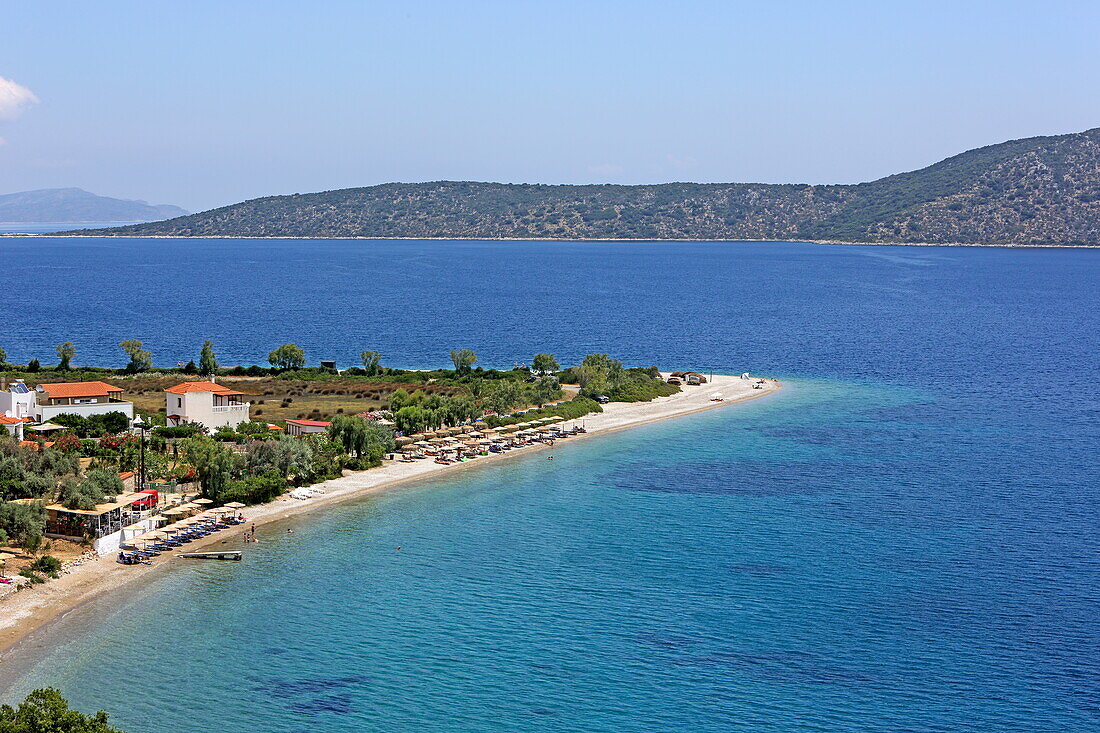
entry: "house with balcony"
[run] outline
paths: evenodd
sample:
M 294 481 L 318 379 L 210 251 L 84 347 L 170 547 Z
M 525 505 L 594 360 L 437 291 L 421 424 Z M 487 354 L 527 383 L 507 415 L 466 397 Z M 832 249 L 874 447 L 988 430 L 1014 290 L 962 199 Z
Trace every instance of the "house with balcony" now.
M 114 412 L 120 412 L 132 421 L 134 413 L 133 403 L 125 400 L 122 388 L 100 381 L 48 383 L 40 384 L 32 389 L 21 380 L 16 380 L 0 391 L 0 416 L 28 422 L 46 422 L 60 414 L 75 414 L 83 417 Z
M 210 381 L 194 381 L 179 384 L 165 390 L 167 425 L 176 426 L 191 423 L 201 425 L 208 430 L 214 430 L 222 426 L 235 427 L 242 422 L 248 421 L 250 404 L 244 400 L 245 394 L 225 387 Z

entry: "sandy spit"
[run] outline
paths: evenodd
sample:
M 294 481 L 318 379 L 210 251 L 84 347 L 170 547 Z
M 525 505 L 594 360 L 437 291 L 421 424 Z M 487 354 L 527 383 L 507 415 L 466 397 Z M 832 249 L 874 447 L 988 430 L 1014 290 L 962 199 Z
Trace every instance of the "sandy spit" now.
M 78 608 L 93 601 L 124 597 L 119 591 L 125 586 L 134 586 L 183 563 L 197 562 L 165 554 L 149 566 L 126 566 L 118 564 L 112 554 L 77 568 L 57 580 L 0 597 L 0 691 L 16 671 L 9 663 L 23 656 L 18 666 L 29 661 L 23 645 L 42 646 L 49 643 L 51 626 Z M 306 500 L 296 500 L 286 497 L 244 510 L 247 524 L 220 531 L 200 542 L 190 543 L 184 551 L 194 551 L 215 545 L 248 551 L 241 538 L 245 530 L 253 523 L 258 527 L 294 516 L 308 515 L 333 504 L 357 500 L 400 485 L 463 471 L 477 470 L 480 466 L 548 450 L 548 446 L 537 444 L 503 454 L 493 454 L 469 462 L 443 465 L 427 460 L 410 463 L 387 462 L 381 467 L 360 472 L 349 472 L 345 476 L 318 484 L 326 494 Z M 583 418 L 587 434 L 560 441 L 553 449 L 561 451 L 580 439 L 730 405 L 776 393 L 781 387 L 780 381 L 769 379 L 762 389 L 753 389 L 750 382 L 733 376 L 714 375 L 711 384 L 684 388 L 681 393 L 646 403 L 615 403 L 605 406 L 604 413 Z M 724 401 L 711 401 L 715 392 L 721 392 Z

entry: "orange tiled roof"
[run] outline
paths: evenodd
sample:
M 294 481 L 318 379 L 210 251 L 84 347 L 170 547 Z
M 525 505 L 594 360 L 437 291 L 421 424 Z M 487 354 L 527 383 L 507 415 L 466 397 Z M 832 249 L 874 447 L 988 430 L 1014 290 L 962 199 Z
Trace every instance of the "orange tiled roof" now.
M 207 392 L 222 395 L 241 395 L 243 393 L 229 389 L 221 385 L 207 381 L 196 381 L 192 382 L 185 382 L 167 389 L 164 391 L 174 394 L 199 393 Z
M 90 381 L 88 382 L 76 382 L 44 383 L 39 385 L 48 395 L 51 399 L 106 396 L 114 392 L 121 392 L 122 388 L 99 381 Z
M 33 418 L 26 417 L 22 418 L 2 416 L 0 416 L 0 424 L 7 425 L 22 423 L 26 423 L 33 422 Z

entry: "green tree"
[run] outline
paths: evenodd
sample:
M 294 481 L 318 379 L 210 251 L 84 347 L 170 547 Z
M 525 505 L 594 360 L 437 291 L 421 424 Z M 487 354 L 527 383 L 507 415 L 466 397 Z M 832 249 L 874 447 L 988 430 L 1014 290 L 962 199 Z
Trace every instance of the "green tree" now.
M 360 353 L 360 357 L 362 361 L 364 369 L 368 376 L 374 376 L 378 374 L 380 370 L 380 362 L 383 355 L 378 351 L 367 350 Z
M 12 502 L 0 501 L 0 529 L 10 540 L 14 540 L 19 546 L 33 545 L 33 536 L 41 537 L 45 526 L 46 512 L 42 500 L 25 504 Z
M 470 372 L 474 363 L 478 360 L 476 352 L 469 349 L 463 349 L 459 350 L 451 350 L 450 355 L 456 374 L 462 375 Z
M 261 475 L 274 471 L 286 480 L 290 480 L 308 473 L 312 452 L 309 443 L 290 436 L 282 435 L 276 440 L 252 442 L 246 446 L 245 461 L 248 472 L 253 475 Z
M 135 373 L 147 370 L 152 366 L 151 352 L 143 349 L 143 345 L 142 341 L 135 339 L 123 340 L 119 345 L 129 357 L 129 362 L 125 368 L 127 372 Z
M 211 340 L 205 340 L 201 350 L 199 365 L 199 373 L 207 376 L 212 375 L 217 371 L 218 366 L 213 349 L 213 344 Z
M 341 461 L 343 454 L 343 448 L 341 444 L 322 434 L 311 434 L 300 439 L 309 446 L 311 452 L 308 470 L 304 476 L 305 480 L 312 483 L 340 476 Z
M 41 367 L 40 361 L 36 358 L 32 358 L 27 365 L 27 372 L 33 373 L 39 371 Z
M 388 404 L 388 408 L 391 412 L 395 412 L 408 405 L 411 404 L 411 396 L 404 388 L 398 388 L 389 395 Z
M 411 435 L 422 431 L 428 427 L 430 417 L 427 410 L 418 405 L 409 404 L 402 407 L 393 413 L 393 419 L 398 430 L 407 435 Z
M 615 388 L 621 383 L 624 373 L 622 362 L 613 359 L 606 353 L 587 354 L 577 371 L 582 394 L 587 395 L 602 394 Z
M 17 540 L 19 547 L 33 556 L 37 554 L 42 545 L 44 537 L 42 528 L 36 528 L 27 531 L 20 537 Z
M 387 427 L 361 417 L 344 415 L 336 415 L 330 424 L 329 435 L 343 446 L 345 451 L 360 460 L 377 461 L 387 452 L 394 449 L 394 440 L 392 431 Z
M 71 341 L 68 341 L 56 347 L 56 352 L 59 359 L 59 363 L 57 369 L 61 371 L 68 371 L 71 367 L 71 361 L 76 355 L 76 351 Z
M 109 725 L 107 712 L 99 711 L 89 717 L 71 708 L 58 690 L 51 688 L 43 688 L 32 691 L 17 708 L 6 705 L 0 706 L 0 733 L 124 733 L 120 730 Z
M 2 348 L 0 348 L 0 365 L 7 364 L 7 356 L 6 351 Z
M 553 354 L 541 353 L 534 356 L 532 363 L 532 370 L 540 374 L 546 374 L 558 371 L 560 367 Z
M 205 435 L 198 435 L 180 441 L 180 447 L 184 457 L 194 468 L 199 480 L 203 495 L 217 502 L 231 477 L 234 466 L 234 459 L 232 451 L 228 446 Z
M 292 342 L 281 346 L 269 353 L 269 361 L 274 367 L 282 369 L 299 369 L 305 366 L 305 355 L 303 350 Z
M 522 383 L 512 380 L 499 380 L 486 383 L 482 390 L 481 400 L 484 406 L 497 414 L 505 414 L 524 403 L 527 391 Z
M 547 403 L 560 398 L 562 394 L 558 380 L 552 376 L 545 376 L 537 380 L 534 386 L 534 390 L 535 404 L 541 407 Z

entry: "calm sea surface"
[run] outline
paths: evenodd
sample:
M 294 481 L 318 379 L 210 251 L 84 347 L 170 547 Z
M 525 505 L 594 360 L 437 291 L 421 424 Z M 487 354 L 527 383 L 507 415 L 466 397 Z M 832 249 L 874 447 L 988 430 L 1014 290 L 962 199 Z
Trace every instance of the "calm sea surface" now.
M 506 366 L 545 350 L 567 362 L 591 351 L 609 351 L 631 363 L 779 375 L 789 386 L 778 397 L 581 442 L 555 452 L 555 460 L 519 459 L 295 520 L 267 531 L 242 563 L 191 565 L 92 613 L 78 613 L 51 632 L 39 663 L 0 698 L 54 683 L 82 708 L 105 708 L 130 733 L 191 731 L 532 730 L 591 731 L 1100 731 L 1100 314 L 1100 251 L 816 246 L 760 243 L 649 244 L 100 240 L 0 240 L 11 275 L 0 342 L 12 361 L 51 360 L 55 344 L 72 339 L 81 363 L 122 363 L 119 340 L 140 337 L 160 365 L 195 358 L 203 338 L 213 338 L 222 363 L 257 363 L 277 344 L 295 340 L 309 355 L 350 365 L 363 348 L 379 349 L 392 366 L 441 366 L 450 348 L 473 347 L 485 365 Z

